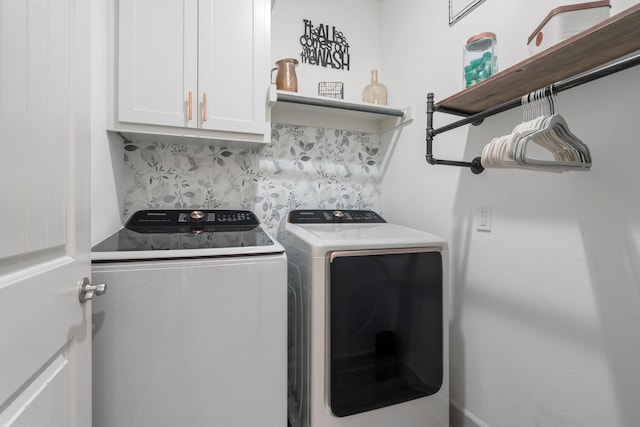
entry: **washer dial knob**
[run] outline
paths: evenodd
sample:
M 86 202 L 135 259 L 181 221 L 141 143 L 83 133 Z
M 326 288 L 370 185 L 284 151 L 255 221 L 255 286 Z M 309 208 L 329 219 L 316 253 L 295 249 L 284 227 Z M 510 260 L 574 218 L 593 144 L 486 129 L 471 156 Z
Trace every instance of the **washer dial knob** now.
M 202 221 L 205 217 L 205 216 L 204 212 L 197 210 L 196 211 L 192 211 L 190 214 L 190 219 L 193 221 Z
M 337 210 L 336 210 L 332 212 L 332 217 L 337 220 L 339 220 L 343 219 L 345 215 L 343 211 Z

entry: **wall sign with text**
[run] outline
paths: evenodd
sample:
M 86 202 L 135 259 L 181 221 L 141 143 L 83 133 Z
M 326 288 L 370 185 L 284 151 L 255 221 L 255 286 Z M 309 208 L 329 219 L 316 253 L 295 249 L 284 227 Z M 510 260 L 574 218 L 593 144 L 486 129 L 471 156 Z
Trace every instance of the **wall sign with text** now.
M 311 20 L 304 19 L 304 32 L 300 39 L 300 43 L 302 47 L 301 58 L 302 63 L 340 70 L 349 70 L 350 60 L 349 45 L 343 33 L 337 30 L 335 26 L 321 24 L 314 26 Z

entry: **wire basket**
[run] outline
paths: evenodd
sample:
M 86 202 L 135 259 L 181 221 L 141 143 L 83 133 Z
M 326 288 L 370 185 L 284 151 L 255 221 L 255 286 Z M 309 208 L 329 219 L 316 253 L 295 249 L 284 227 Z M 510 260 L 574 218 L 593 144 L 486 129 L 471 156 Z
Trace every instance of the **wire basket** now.
M 341 99 L 343 99 L 343 82 L 318 82 L 318 95 L 320 96 Z

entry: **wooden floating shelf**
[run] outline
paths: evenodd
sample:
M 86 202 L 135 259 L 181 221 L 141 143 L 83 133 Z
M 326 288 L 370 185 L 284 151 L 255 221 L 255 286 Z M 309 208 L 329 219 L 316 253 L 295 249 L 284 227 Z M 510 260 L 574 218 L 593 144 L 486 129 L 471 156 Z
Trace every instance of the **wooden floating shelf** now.
M 515 99 L 539 89 L 578 75 L 626 56 L 640 49 L 640 3 L 622 12 L 507 69 L 488 79 L 436 103 L 436 110 L 464 115 L 475 114 Z

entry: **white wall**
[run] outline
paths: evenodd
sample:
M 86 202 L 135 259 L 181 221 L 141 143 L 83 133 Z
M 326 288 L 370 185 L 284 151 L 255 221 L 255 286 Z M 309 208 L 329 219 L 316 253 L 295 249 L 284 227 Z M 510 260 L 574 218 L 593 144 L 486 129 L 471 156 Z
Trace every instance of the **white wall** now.
M 92 74 L 91 151 L 91 242 L 92 246 L 104 239 L 119 228 L 122 217 L 121 213 L 122 197 L 120 190 L 124 173 L 124 151 L 122 141 L 118 136 L 106 133 L 107 123 L 107 77 L 108 73 L 107 56 L 107 35 L 112 30 L 108 30 L 108 22 L 107 1 L 93 0 L 92 5 L 92 60 Z
M 555 174 L 517 170 L 488 170 L 476 176 L 467 169 L 428 165 L 425 161 L 426 94 L 433 91 L 440 100 L 461 89 L 461 50 L 468 36 L 488 30 L 498 34 L 501 69 L 517 63 L 527 57 L 526 39 L 548 11 L 557 6 L 575 2 L 488 0 L 452 27 L 448 26 L 448 0 L 383 0 L 384 29 L 382 54 L 387 83 L 398 105 L 413 104 L 416 108 L 414 123 L 404 129 L 383 182 L 383 211 L 389 220 L 443 235 L 450 241 L 452 267 L 450 336 L 450 383 L 454 425 L 525 426 L 640 426 L 640 407 L 637 403 L 640 381 L 640 199 L 636 189 L 636 163 L 640 155 L 635 128 L 638 118 L 640 66 L 560 94 L 558 107 L 573 131 L 589 145 L 594 159 L 592 171 Z M 520 111 L 514 110 L 486 120 L 481 127 L 464 127 L 435 137 L 434 153 L 437 158 L 472 160 L 492 137 L 509 133 L 521 119 Z M 481 202 L 492 206 L 493 230 L 489 233 L 475 231 L 474 211 Z M 634 5 L 633 1 L 612 0 L 612 14 Z M 435 122 L 436 128 L 455 119 L 437 112 Z
M 342 32 L 349 43 L 350 59 L 349 70 L 341 70 L 300 63 L 296 70 L 299 86 L 298 93 L 306 95 L 317 95 L 317 86 L 319 81 L 342 81 L 344 85 L 344 100 L 361 102 L 363 88 L 370 83 L 371 70 L 375 68 L 379 70 L 379 81 L 383 83 L 386 76 L 380 60 L 381 10 L 382 0 L 324 0 L 320 2 L 316 0 L 276 0 L 272 13 L 272 61 L 275 68 L 275 61 L 284 58 L 294 58 L 300 61 L 302 49 L 299 39 L 304 33 L 303 19 L 311 20 L 314 27 L 322 24 L 329 25 Z

